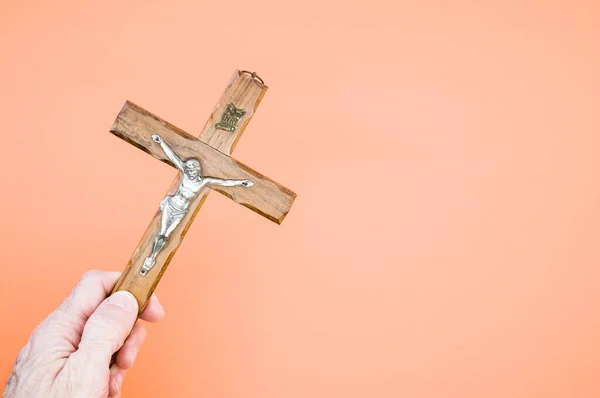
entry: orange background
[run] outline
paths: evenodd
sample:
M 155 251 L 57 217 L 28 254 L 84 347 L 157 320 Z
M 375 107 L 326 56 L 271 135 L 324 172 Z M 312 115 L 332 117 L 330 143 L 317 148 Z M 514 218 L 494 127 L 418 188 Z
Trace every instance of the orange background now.
M 149 337 L 124 385 L 124 397 L 242 397 L 246 398 L 369 397 L 597 397 L 600 393 L 600 249 L 600 174 L 598 105 L 600 100 L 600 6 L 592 1 L 322 1 L 107 1 L 2 2 L 0 15 L 1 209 L 0 249 L 2 254 L 0 363 L 4 377 L 33 327 L 58 305 L 87 269 L 122 270 L 175 175 L 174 170 L 107 132 L 127 98 L 192 134 L 198 134 L 236 68 L 259 72 L 270 88 L 233 156 L 298 193 L 297 201 L 281 227 L 215 193 L 210 196 L 157 290 L 168 314 L 162 323 L 149 326 Z

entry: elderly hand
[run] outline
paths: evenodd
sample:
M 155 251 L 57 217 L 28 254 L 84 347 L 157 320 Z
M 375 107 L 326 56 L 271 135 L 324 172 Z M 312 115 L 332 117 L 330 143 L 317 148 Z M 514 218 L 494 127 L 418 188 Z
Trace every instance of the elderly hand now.
M 66 300 L 37 327 L 18 356 L 3 394 L 4 398 L 60 398 L 81 397 L 92 398 L 119 397 L 125 371 L 131 367 L 146 335 L 145 327 L 137 321 L 138 303 L 130 292 L 120 291 L 107 298 L 121 273 L 115 272 L 91 271 L 85 274 Z M 156 322 L 164 317 L 164 310 L 154 294 L 139 318 L 149 322 Z M 114 364 L 110 365 L 112 355 L 118 351 Z

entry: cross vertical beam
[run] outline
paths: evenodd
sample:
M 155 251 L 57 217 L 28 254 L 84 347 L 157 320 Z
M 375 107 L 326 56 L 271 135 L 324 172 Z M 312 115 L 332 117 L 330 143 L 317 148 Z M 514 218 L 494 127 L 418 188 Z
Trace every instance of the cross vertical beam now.
M 198 139 L 223 154 L 230 155 L 256 110 L 268 88 L 261 79 L 254 74 L 243 71 L 236 71 L 205 125 Z M 139 276 L 139 270 L 143 263 L 149 248 L 160 227 L 161 215 L 158 210 L 144 234 L 111 294 L 120 290 L 130 291 L 138 301 L 140 314 L 143 311 L 150 297 L 158 284 L 181 243 L 182 240 L 207 196 L 210 189 L 204 187 L 192 202 L 189 210 L 160 253 L 157 258 L 157 265 L 145 276 Z M 224 118 L 224 113 L 228 111 L 228 104 L 232 104 L 237 108 L 245 111 L 241 117 L 239 113 L 233 116 L 238 116 L 237 124 L 234 131 L 224 129 L 218 125 Z M 131 142 L 129 138 L 120 132 L 118 118 L 110 132 Z M 169 195 L 173 194 L 179 183 L 179 178 L 176 178 L 169 189 Z M 132 105 L 128 101 L 123 108 L 122 112 Z M 145 150 L 149 151 L 140 145 L 135 145 Z

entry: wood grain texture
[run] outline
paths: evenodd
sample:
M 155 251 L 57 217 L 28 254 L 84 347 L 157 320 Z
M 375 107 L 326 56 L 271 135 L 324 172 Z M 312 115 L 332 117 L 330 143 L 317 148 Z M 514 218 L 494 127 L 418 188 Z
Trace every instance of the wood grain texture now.
M 111 132 L 153 155 L 155 143 L 148 140 L 153 133 L 163 134 L 166 141 L 171 145 L 177 142 L 192 150 L 203 141 L 202 145 L 198 146 L 204 153 L 208 153 L 211 159 L 223 159 L 228 173 L 235 175 L 248 175 L 253 174 L 232 159 L 224 160 L 221 156 L 230 154 L 254 114 L 268 87 L 247 74 L 236 71 L 205 125 L 199 140 L 135 105 L 130 102 L 126 103 L 114 124 Z M 129 291 L 137 298 L 141 313 L 161 279 L 208 194 L 211 189 L 203 188 L 190 206 L 189 210 L 158 256 L 156 265 L 144 276 L 139 275 L 139 270 L 146 255 L 150 252 L 153 240 L 160 226 L 160 213 L 158 205 L 161 198 L 157 198 L 157 212 L 141 239 L 128 264 L 111 293 L 121 290 Z M 282 222 L 296 195 L 277 184 L 260 175 L 263 188 L 273 188 L 280 198 L 286 195 L 290 197 L 288 208 L 280 202 L 277 209 L 272 209 L 263 202 L 269 197 L 257 201 L 256 210 L 260 212 L 263 207 L 268 209 L 269 218 Z M 225 106 L 231 102 L 238 107 L 243 107 L 247 112 L 238 124 L 238 129 L 233 133 L 216 129 L 215 124 L 220 119 Z M 219 171 L 213 168 L 197 153 L 193 155 L 199 156 L 203 167 L 203 175 L 208 175 L 209 169 L 217 173 L 214 177 L 220 176 Z M 223 190 L 221 193 L 235 197 L 239 203 L 246 204 L 244 197 L 240 197 L 238 191 L 230 192 Z M 173 194 L 179 183 L 179 176 L 176 176 L 167 194 Z M 139 121 L 144 121 L 146 129 L 160 128 L 157 132 L 144 130 L 135 124 Z M 156 157 L 168 163 L 164 158 L 164 154 L 156 153 Z M 127 135 L 133 130 L 137 131 L 135 137 Z M 168 137 L 174 137 L 173 143 Z M 260 176 L 255 171 L 255 178 Z M 272 190 L 268 189 L 264 193 L 268 193 Z
M 215 189 L 239 203 L 275 222 L 280 224 L 288 213 L 295 196 L 293 192 L 238 161 L 217 150 L 131 102 L 127 102 L 118 116 L 110 131 L 114 134 L 127 141 L 158 159 L 174 167 L 168 159 L 160 146 L 153 141 L 151 135 L 158 134 L 183 161 L 196 157 L 200 162 L 203 176 L 224 179 L 234 179 L 239 180 L 248 179 L 256 183 L 252 188 L 236 187 L 221 187 Z
M 202 131 L 199 136 L 200 140 L 223 153 L 230 156 L 241 137 L 267 90 L 267 86 L 247 74 L 237 71 L 234 75 L 225 91 L 219 100 L 213 112 L 208 119 Z M 215 125 L 220 119 L 228 103 L 232 103 L 238 108 L 242 108 L 247 111 L 243 118 L 239 121 L 237 130 L 233 133 L 217 129 Z

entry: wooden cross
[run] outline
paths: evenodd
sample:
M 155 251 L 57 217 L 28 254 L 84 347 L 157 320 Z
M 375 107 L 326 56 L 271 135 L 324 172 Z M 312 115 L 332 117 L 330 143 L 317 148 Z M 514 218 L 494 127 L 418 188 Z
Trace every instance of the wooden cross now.
M 110 132 L 148 153 L 154 157 L 180 170 L 180 174 L 171 185 L 167 198 L 177 193 L 178 198 L 163 201 L 112 292 L 126 290 L 132 293 L 138 301 L 140 314 L 144 309 L 202 204 L 211 188 L 276 223 L 280 224 L 288 213 L 295 198 L 295 193 L 230 157 L 230 155 L 268 88 L 256 74 L 237 70 L 198 138 L 192 136 L 127 100 L 115 121 Z M 188 182 L 192 188 L 199 187 L 199 192 L 183 207 L 182 202 L 190 190 L 179 185 L 185 175 L 193 177 Z M 178 220 L 177 226 L 168 234 L 164 233 L 164 215 Z M 209 177 L 214 184 L 198 185 L 193 178 L 195 168 L 201 175 L 201 184 Z M 153 264 L 149 258 L 155 248 L 160 248 Z

